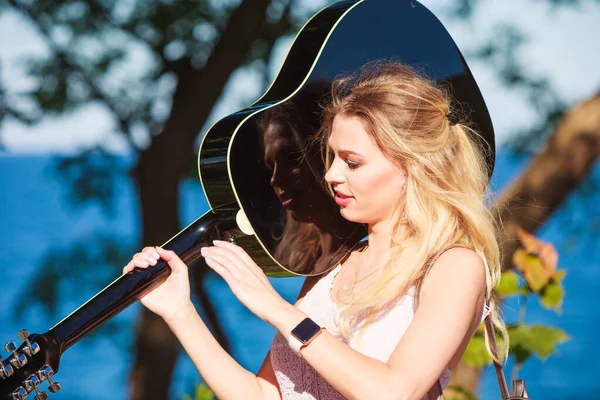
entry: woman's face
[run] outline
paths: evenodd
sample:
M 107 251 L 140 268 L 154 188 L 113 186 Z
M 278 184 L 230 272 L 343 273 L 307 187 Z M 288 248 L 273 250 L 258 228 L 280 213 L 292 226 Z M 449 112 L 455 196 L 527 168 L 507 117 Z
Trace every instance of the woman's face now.
M 401 195 L 406 173 L 404 168 L 395 164 L 379 150 L 365 129 L 360 118 L 356 117 L 347 117 L 339 115 L 334 118 L 332 131 L 328 140 L 328 144 L 331 154 L 332 164 L 325 176 L 326 181 L 333 186 L 336 194 L 335 201 L 340 207 L 342 216 L 350 221 L 369 224 L 374 224 L 393 217 Z
M 309 167 L 310 157 L 304 157 L 301 149 L 294 139 L 294 135 L 285 125 L 278 123 L 270 123 L 264 134 L 264 162 L 271 174 L 270 183 L 282 204 L 288 211 L 294 219 L 300 222 L 311 222 L 320 215 L 331 202 L 330 196 L 318 182 Z M 318 170 L 322 171 L 323 167 L 317 158 Z

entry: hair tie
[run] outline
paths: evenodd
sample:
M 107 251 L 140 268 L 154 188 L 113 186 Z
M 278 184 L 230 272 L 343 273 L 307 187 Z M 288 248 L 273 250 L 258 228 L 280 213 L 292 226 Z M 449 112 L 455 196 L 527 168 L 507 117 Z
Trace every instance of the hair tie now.
M 455 112 L 451 111 L 450 111 L 446 114 L 446 118 L 448 119 L 450 126 L 454 126 L 455 125 L 459 122 L 459 118 L 457 114 Z

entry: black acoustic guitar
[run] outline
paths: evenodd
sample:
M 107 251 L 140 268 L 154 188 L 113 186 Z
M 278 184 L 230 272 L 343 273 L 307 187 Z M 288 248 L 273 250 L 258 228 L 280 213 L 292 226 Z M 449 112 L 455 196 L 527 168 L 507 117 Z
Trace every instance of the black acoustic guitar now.
M 452 85 L 453 99 L 464 107 L 481 136 L 491 147 L 488 162 L 492 170 L 494 161 L 494 134 L 490 118 L 482 96 L 471 73 L 455 43 L 438 19 L 418 2 L 405 0 L 351 0 L 336 3 L 320 11 L 309 20 L 297 35 L 278 74 L 265 94 L 252 105 L 217 122 L 206 134 L 199 150 L 199 174 L 210 210 L 162 246 L 174 251 L 187 263 L 199 258 L 199 249 L 215 239 L 236 240 L 270 276 L 309 275 L 323 273 L 332 267 L 367 234 L 364 227 L 344 220 L 323 181 L 324 168 L 317 145 L 312 140 L 319 126 L 321 104 L 325 101 L 333 79 L 343 73 L 349 73 L 374 60 L 394 59 L 415 67 L 438 82 Z M 62 353 L 166 279 L 171 270 L 163 261 L 156 266 L 122 275 L 91 299 L 45 333 L 29 335 L 24 329 L 18 333 L 23 343 L 17 348 L 12 341 L 4 347 L 10 355 L 0 362 L 0 399 L 23 399 L 33 392 L 36 400 L 44 400 L 48 395 L 41 391 L 41 383 L 48 380 L 50 392 L 57 392 L 61 386 L 53 381 Z

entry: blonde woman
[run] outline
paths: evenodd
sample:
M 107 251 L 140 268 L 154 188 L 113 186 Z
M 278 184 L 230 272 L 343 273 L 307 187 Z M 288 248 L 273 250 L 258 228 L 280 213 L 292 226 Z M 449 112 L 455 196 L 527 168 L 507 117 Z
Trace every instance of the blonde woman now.
M 145 306 L 164 318 L 189 355 L 207 384 L 220 399 L 424 399 L 445 385 L 482 319 L 490 312 L 497 327 L 505 332 L 491 292 L 500 274 L 498 245 L 492 220 L 483 202 L 489 177 L 482 148 L 475 145 L 474 132 L 451 118 L 447 92 L 400 63 L 382 62 L 367 65 L 357 74 L 334 81 L 331 102 L 325 110 L 322 138 L 327 150 L 325 178 L 345 219 L 368 225 L 368 244 L 350 254 L 343 262 L 323 276 L 307 278 L 295 305 L 289 304 L 274 290 L 263 273 L 242 248 L 222 241 L 201 250 L 207 264 L 227 282 L 233 292 L 252 312 L 279 330 L 257 376 L 244 369 L 220 347 L 196 312 L 190 300 L 187 268 L 174 253 L 150 246 L 134 256 L 123 272 L 154 265 L 159 257 L 167 261 L 173 270 L 168 280 L 141 300 Z

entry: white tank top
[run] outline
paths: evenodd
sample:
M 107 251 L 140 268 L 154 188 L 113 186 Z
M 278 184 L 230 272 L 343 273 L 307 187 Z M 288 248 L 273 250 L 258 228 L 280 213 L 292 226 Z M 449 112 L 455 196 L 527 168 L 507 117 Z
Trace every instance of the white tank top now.
M 319 280 L 303 298 L 298 307 L 319 325 L 323 327 L 359 352 L 372 358 L 386 362 L 410 325 L 414 314 L 414 290 L 410 290 L 408 294 L 399 298 L 385 307 L 371 323 L 352 336 L 349 340 L 343 339 L 338 333 L 336 322 L 343 307 L 336 304 L 331 300 L 331 290 L 333 279 L 341 269 L 339 265 Z M 301 357 L 291 350 L 283 336 L 278 332 L 275 336 L 270 352 L 271 364 L 281 391 L 282 400 L 331 400 L 344 399 L 346 398 L 323 378 Z M 447 385 L 451 376 L 451 372 L 447 367 L 440 377 L 440 383 L 444 389 Z M 482 316 L 484 319 L 489 311 L 486 305 Z M 428 400 L 426 395 L 423 400 Z

